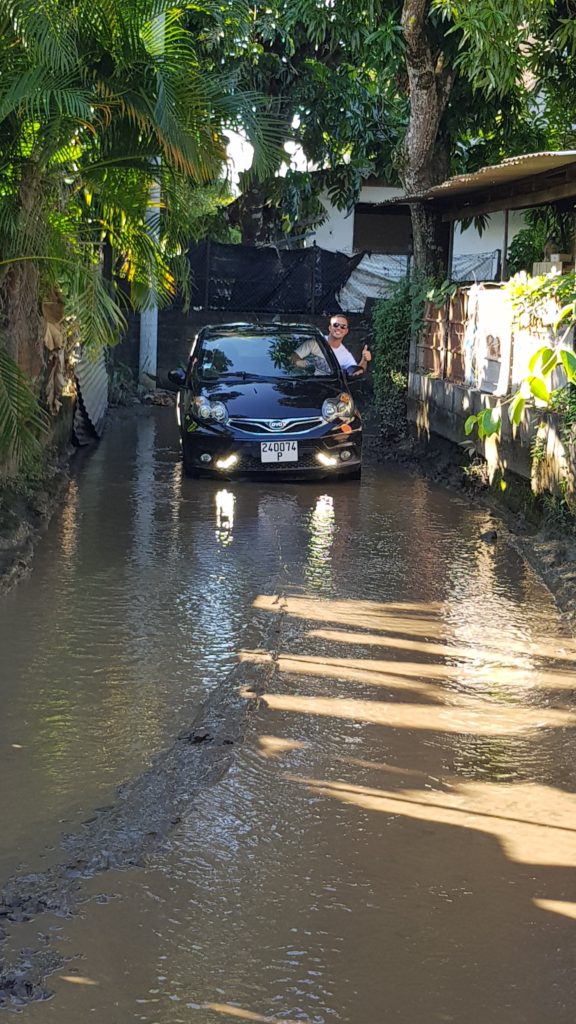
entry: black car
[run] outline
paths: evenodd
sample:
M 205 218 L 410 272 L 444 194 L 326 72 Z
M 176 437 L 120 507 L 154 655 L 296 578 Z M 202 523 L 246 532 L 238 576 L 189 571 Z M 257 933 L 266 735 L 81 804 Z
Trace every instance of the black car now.
M 362 425 L 345 374 L 321 332 L 311 326 L 277 324 L 236 324 L 204 326 L 192 345 L 187 370 L 170 370 L 169 379 L 179 387 L 177 411 L 181 437 L 184 470 L 188 476 L 216 475 L 228 478 L 253 474 L 279 474 L 301 478 L 338 475 L 359 476 L 361 467 Z

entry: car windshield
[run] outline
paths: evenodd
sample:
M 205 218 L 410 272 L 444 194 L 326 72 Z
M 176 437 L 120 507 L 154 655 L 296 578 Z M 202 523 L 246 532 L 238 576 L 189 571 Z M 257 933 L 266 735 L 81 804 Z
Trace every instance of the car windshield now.
M 335 368 L 322 341 L 313 336 L 286 333 L 270 335 L 258 334 L 227 335 L 206 338 L 202 343 L 198 360 L 198 374 L 202 380 L 215 380 L 224 377 L 255 378 L 292 378 L 335 377 Z

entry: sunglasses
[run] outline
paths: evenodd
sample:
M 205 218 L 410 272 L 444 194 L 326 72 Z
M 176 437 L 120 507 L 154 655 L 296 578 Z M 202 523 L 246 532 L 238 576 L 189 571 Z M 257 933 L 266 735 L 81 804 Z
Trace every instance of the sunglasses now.
M 345 323 L 341 323 L 333 322 L 331 326 L 336 329 L 345 329 L 349 326 Z

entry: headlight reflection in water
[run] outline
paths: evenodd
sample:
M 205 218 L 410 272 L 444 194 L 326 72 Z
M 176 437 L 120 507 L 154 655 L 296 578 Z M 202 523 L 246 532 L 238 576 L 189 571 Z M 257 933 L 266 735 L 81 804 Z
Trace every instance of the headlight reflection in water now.
M 332 589 L 332 568 L 331 559 L 332 547 L 336 530 L 334 503 L 332 496 L 326 494 L 319 497 L 309 520 L 309 526 L 310 536 L 305 576 L 310 585 L 317 589 Z
M 215 498 L 216 512 L 216 539 L 223 546 L 227 546 L 231 544 L 233 539 L 233 531 L 235 504 L 236 500 L 234 494 L 224 489 L 217 491 Z

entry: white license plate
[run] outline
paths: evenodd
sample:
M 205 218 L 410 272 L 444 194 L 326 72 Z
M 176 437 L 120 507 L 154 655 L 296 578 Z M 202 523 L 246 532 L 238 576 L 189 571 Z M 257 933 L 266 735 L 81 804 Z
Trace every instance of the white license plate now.
M 298 442 L 294 441 L 272 441 L 261 443 L 261 463 L 267 463 L 290 462 L 297 461 L 298 457 Z

